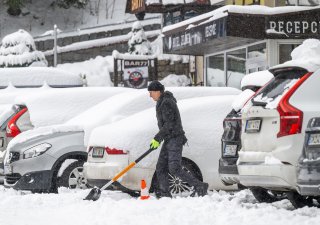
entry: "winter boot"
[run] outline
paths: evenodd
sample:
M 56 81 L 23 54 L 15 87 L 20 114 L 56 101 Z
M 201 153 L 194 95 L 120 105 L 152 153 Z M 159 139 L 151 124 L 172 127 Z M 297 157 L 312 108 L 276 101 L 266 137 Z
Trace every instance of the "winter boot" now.
M 207 195 L 208 187 L 208 183 L 202 182 L 198 184 L 199 185 L 194 186 L 194 191 L 191 195 L 191 197 L 194 197 L 196 193 L 199 196 L 203 196 Z

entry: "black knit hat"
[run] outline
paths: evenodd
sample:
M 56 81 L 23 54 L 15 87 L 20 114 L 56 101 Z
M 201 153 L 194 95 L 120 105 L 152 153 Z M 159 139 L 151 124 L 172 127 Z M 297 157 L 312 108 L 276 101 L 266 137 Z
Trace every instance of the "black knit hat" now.
M 164 89 L 164 85 L 163 85 L 158 81 L 152 81 L 148 86 L 148 91 L 159 91 L 163 92 L 165 88 Z

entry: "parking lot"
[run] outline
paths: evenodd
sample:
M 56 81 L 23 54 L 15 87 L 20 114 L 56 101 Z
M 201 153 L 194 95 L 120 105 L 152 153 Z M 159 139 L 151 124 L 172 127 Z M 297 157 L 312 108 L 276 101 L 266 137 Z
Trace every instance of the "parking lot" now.
M 73 224 L 84 225 L 116 224 L 165 225 L 186 224 L 245 225 L 249 224 L 262 225 L 270 225 L 271 220 L 273 225 L 283 225 L 290 221 L 290 225 L 313 224 L 318 224 L 320 217 L 320 209 L 313 207 L 306 207 L 299 209 L 295 209 L 288 200 L 284 200 L 270 204 L 264 203 L 257 203 L 250 191 L 246 190 L 233 193 L 228 193 L 223 191 L 217 192 L 209 192 L 209 195 L 204 197 L 184 198 L 179 197 L 174 199 L 164 198 L 158 200 L 152 197 L 151 199 L 142 201 L 120 192 L 104 191 L 99 200 L 95 202 L 82 200 L 87 194 L 89 190 L 71 190 L 63 188 L 59 188 L 59 194 L 30 194 L 27 192 L 15 191 L 11 189 L 6 189 L 0 186 L 0 224 L 11 225 L 55 225 L 60 224 L 69 225 Z

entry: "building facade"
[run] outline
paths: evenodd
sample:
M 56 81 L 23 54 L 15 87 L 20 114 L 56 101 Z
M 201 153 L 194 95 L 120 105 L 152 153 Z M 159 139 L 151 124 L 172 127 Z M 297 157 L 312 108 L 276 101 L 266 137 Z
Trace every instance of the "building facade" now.
M 167 12 L 163 12 L 164 17 L 163 22 L 163 46 L 164 53 L 171 54 L 191 55 L 195 56 L 194 66 L 194 70 L 190 70 L 190 75 L 195 85 L 202 84 L 208 86 L 227 86 L 239 88 L 242 77 L 249 73 L 265 70 L 275 65 L 282 63 L 291 59 L 291 53 L 293 49 L 302 43 L 305 39 L 312 38 L 320 38 L 319 25 L 320 27 L 320 8 L 311 6 L 319 5 L 319 0 L 235 0 L 217 1 L 211 0 L 209 4 L 216 4 L 217 7 L 213 10 L 182 21 L 177 20 L 172 23 L 168 24 L 165 17 Z M 285 7 L 287 6 L 305 6 L 303 7 Z M 253 7 L 247 5 L 258 5 Z

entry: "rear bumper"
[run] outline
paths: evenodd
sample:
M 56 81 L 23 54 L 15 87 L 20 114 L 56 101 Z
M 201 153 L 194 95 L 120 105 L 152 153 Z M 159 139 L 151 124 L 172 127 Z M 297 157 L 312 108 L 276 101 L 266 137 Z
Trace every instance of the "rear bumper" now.
M 105 182 L 105 180 L 110 180 L 127 165 L 119 164 L 115 162 L 110 163 L 104 162 L 106 163 L 99 163 L 88 162 L 84 163 L 84 175 L 87 179 L 89 183 L 89 180 L 96 181 L 102 180 L 102 182 Z M 122 178 L 118 179 L 121 180 L 121 179 Z
M 239 178 L 238 171 L 236 163 L 237 162 L 237 158 L 220 158 L 219 161 L 219 174 L 222 181 L 224 183 L 227 185 L 230 185 L 239 183 Z
M 301 195 L 308 196 L 319 196 L 320 194 L 320 167 L 319 163 L 310 163 L 308 164 L 302 164 L 298 165 L 298 181 L 297 179 L 298 186 L 298 190 Z
M 296 182 L 296 171 L 295 167 L 291 165 L 277 164 L 269 165 L 262 163 L 245 163 L 243 162 L 238 165 L 239 177 L 240 183 L 245 186 L 250 187 L 263 187 L 267 189 L 274 190 L 296 190 L 297 185 Z

